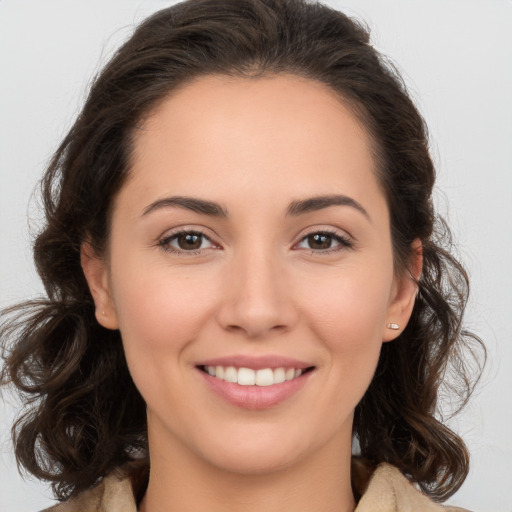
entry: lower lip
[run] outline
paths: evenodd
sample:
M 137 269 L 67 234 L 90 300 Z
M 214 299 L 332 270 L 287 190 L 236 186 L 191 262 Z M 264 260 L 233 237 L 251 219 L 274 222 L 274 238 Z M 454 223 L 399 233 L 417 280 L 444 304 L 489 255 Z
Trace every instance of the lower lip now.
M 230 383 L 212 376 L 199 369 L 197 369 L 202 376 L 209 387 L 218 395 L 233 405 L 243 408 L 253 410 L 260 410 L 269 408 L 275 406 L 289 398 L 296 393 L 305 385 L 313 371 L 309 371 L 294 379 L 281 383 L 268 386 L 257 386 L 255 385 L 245 386 L 234 383 Z

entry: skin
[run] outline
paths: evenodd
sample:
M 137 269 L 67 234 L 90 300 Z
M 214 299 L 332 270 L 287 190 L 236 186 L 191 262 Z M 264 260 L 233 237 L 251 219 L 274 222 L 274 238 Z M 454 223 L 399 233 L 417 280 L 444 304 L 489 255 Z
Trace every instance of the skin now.
M 252 79 L 205 76 L 167 97 L 143 122 L 137 132 L 130 176 L 115 199 L 108 256 L 96 255 L 86 242 L 82 249 L 82 265 L 96 304 L 98 321 L 107 328 L 120 329 L 131 374 L 147 405 L 151 476 L 141 510 L 151 512 L 172 508 L 181 511 L 351 511 L 356 507 L 349 482 L 353 412 L 373 377 L 382 344 L 395 339 L 408 322 L 417 290 L 411 276 L 420 274 L 420 255 L 411 260 L 410 274 L 395 276 L 387 204 L 377 179 L 368 134 L 344 103 L 327 86 L 291 75 Z M 300 359 L 315 367 L 304 386 L 289 399 L 265 410 L 248 410 L 229 403 L 209 390 L 195 365 L 203 359 L 237 355 L 279 355 Z M 219 203 L 229 213 L 225 219 L 171 206 L 150 206 L 169 196 L 188 196 Z M 334 205 L 294 216 L 285 214 L 291 201 L 340 193 L 358 203 L 367 214 L 352 205 Z M 179 255 L 164 248 L 180 249 L 177 238 L 168 240 L 177 228 L 205 232 L 199 252 L 182 249 Z M 349 246 L 327 236 L 325 247 L 312 244 L 309 235 L 327 230 L 347 239 Z M 397 332 L 385 327 L 390 321 L 402 326 Z

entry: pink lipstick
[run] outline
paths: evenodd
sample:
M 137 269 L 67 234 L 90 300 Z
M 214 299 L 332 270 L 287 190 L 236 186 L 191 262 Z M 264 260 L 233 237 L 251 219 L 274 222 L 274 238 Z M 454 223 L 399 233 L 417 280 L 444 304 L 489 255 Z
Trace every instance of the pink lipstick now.
M 209 388 L 221 397 L 236 406 L 253 410 L 260 410 L 275 406 L 298 392 L 306 383 L 314 370 L 314 366 L 299 360 L 277 356 L 256 356 L 240 356 L 217 358 L 203 361 L 196 366 Z

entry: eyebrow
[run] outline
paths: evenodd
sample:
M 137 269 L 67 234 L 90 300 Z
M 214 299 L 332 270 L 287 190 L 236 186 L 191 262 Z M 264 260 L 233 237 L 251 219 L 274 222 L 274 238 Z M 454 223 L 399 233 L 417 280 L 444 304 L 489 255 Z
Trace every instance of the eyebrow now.
M 152 212 L 163 208 L 174 207 L 190 210 L 197 213 L 214 217 L 223 218 L 228 218 L 228 210 L 218 203 L 206 200 L 185 196 L 173 196 L 158 200 L 152 203 L 143 210 L 142 216 L 145 216 Z M 286 212 L 286 216 L 298 216 L 309 212 L 316 211 L 332 206 L 347 206 L 355 209 L 364 215 L 367 219 L 371 221 L 369 214 L 360 203 L 348 196 L 337 194 L 316 196 L 305 199 L 292 201 L 289 205 Z
M 158 209 L 172 207 L 176 207 L 193 211 L 200 214 L 222 218 L 228 218 L 228 211 L 219 204 L 214 202 L 196 198 L 185 196 L 174 196 L 158 200 L 152 203 L 143 210 L 142 217 Z
M 354 208 L 365 216 L 369 220 L 371 220 L 369 215 L 365 208 L 358 202 L 349 196 L 337 194 L 330 195 L 325 195 L 312 197 L 307 199 L 294 201 L 289 205 L 286 215 L 289 216 L 297 216 L 308 212 L 320 210 L 332 206 L 346 206 Z

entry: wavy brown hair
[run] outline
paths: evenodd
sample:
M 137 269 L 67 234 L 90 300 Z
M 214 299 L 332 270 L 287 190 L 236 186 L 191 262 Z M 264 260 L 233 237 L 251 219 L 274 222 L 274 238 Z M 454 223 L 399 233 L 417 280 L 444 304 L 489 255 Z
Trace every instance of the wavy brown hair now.
M 48 297 L 27 302 L 4 311 L 1 339 L 4 350 L 3 380 L 15 386 L 24 398 L 26 407 L 13 428 L 18 464 L 37 477 L 51 482 L 59 500 L 75 495 L 123 463 L 147 455 L 145 404 L 128 373 L 119 332 L 106 330 L 95 321 L 94 304 L 80 265 L 80 245 L 87 239 L 99 254 L 106 248 L 113 199 L 129 174 L 133 135 L 139 123 L 170 93 L 200 76 L 215 74 L 249 78 L 289 73 L 325 84 L 349 105 L 370 134 L 378 168 L 376 172 L 389 204 L 396 273 L 407 271 L 413 240 L 419 238 L 423 245 L 423 270 L 412 318 L 397 340 L 384 344 L 374 379 L 355 411 L 354 434 L 360 448 L 360 462 L 369 470 L 384 460 L 394 465 L 435 499 L 444 500 L 458 489 L 468 473 L 468 452 L 462 440 L 438 419 L 440 387 L 450 382 L 449 392 L 463 405 L 474 387 L 470 375 L 479 375 L 478 338 L 462 330 L 462 318 L 468 295 L 468 278 L 461 264 L 453 257 L 448 227 L 434 212 L 431 196 L 435 178 L 425 124 L 410 98 L 398 73 L 370 44 L 368 30 L 358 22 L 329 7 L 304 0 L 189 0 L 157 12 L 139 25 L 130 39 L 117 51 L 93 83 L 81 113 L 53 157 L 41 183 L 46 223 L 34 242 L 34 258 Z

